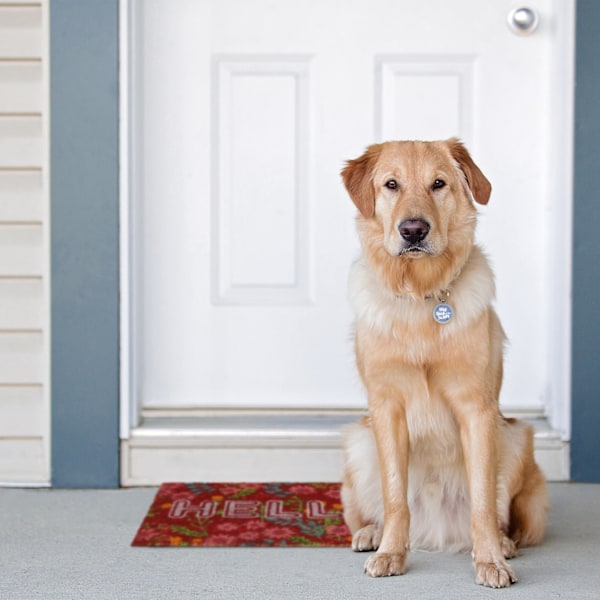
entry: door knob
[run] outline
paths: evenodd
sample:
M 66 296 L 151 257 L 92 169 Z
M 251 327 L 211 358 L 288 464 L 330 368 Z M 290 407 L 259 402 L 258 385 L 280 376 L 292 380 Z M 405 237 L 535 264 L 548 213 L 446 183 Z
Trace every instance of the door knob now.
M 513 33 L 520 35 L 528 35 L 534 32 L 538 25 L 539 19 L 537 12 L 532 8 L 523 6 L 513 9 L 508 16 L 508 24 Z

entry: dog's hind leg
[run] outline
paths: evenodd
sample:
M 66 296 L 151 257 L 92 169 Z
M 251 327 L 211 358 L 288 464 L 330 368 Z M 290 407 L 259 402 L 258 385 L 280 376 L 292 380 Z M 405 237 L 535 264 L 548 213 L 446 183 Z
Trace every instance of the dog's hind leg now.
M 545 479 L 537 464 L 531 463 L 528 467 L 524 477 L 524 485 L 517 495 L 512 500 L 510 510 L 510 522 L 508 534 L 517 546 L 529 546 L 539 544 L 543 539 L 549 507 L 548 493 Z
M 535 461 L 533 443 L 533 428 L 525 422 L 515 419 L 505 419 L 502 440 L 502 451 L 503 461 L 500 466 L 498 493 L 498 507 L 499 525 L 503 535 L 502 544 L 506 558 L 520 546 L 528 546 L 540 543 L 544 534 L 549 506 L 547 488 L 544 476 Z M 516 556 L 518 552 L 511 556 Z
M 382 529 L 379 525 L 367 521 L 362 514 L 357 496 L 357 491 L 355 488 L 351 473 L 344 473 L 344 481 L 341 492 L 341 497 L 344 508 L 344 519 L 352 535 L 352 550 L 359 552 L 377 550 L 381 541 Z

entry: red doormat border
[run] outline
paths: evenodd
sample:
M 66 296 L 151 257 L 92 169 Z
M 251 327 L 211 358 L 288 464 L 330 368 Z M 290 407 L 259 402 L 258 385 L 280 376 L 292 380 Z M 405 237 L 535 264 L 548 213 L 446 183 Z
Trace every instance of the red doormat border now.
M 343 518 L 339 483 L 275 483 L 166 483 L 162 484 L 132 543 L 133 546 L 172 547 L 348 547 L 352 538 Z

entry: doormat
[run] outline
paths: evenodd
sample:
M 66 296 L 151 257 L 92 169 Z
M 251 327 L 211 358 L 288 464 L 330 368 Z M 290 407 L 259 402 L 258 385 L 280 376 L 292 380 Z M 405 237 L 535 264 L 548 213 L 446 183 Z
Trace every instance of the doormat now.
M 351 535 L 343 519 L 339 483 L 163 483 L 160 488 L 132 543 L 133 546 L 172 547 L 350 547 Z

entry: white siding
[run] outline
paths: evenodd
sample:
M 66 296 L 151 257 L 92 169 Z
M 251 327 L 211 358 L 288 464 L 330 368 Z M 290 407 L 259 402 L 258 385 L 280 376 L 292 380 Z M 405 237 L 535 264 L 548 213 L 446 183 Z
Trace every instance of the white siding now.
M 49 435 L 50 425 L 49 396 L 49 229 L 48 150 L 48 0 L 37 2 L 0 1 L 0 483 L 50 483 Z

